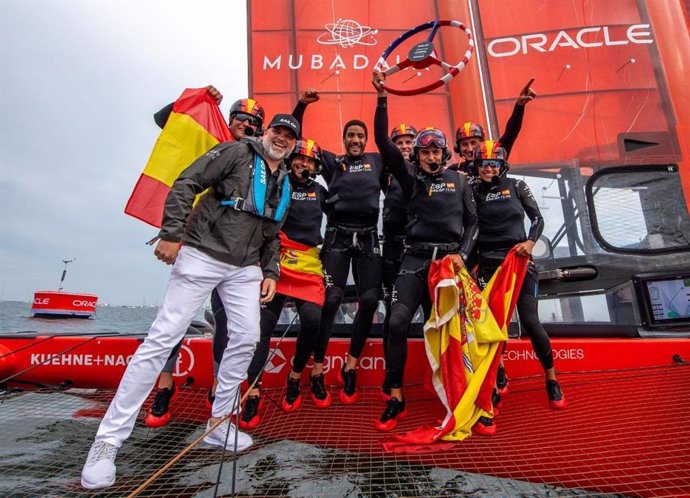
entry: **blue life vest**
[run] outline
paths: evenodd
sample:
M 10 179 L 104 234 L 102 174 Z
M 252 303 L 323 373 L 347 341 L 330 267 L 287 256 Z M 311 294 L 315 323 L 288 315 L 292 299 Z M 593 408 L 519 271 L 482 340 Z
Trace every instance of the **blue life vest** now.
M 282 177 L 279 177 L 278 182 L 280 186 L 280 200 L 276 209 L 266 206 L 266 200 L 268 184 L 268 177 L 265 162 L 259 154 L 255 154 L 255 159 L 252 166 L 251 179 L 247 198 L 235 197 L 228 198 L 220 201 L 221 205 L 228 206 L 238 210 L 249 212 L 258 216 L 281 222 L 288 208 L 291 199 L 292 189 L 288 175 L 281 172 Z

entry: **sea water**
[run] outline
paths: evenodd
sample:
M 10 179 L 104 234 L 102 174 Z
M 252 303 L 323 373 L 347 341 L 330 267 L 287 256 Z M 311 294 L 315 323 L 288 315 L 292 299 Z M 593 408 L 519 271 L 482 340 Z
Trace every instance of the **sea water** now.
M 157 313 L 157 308 L 144 306 L 98 306 L 96 312 L 93 317 L 87 319 L 81 318 L 33 318 L 30 313 L 31 303 L 15 301 L 0 301 L 0 334 L 23 332 L 37 332 L 55 334 L 98 334 L 107 333 L 140 334 L 147 332 Z M 203 319 L 203 310 L 199 314 L 198 319 Z

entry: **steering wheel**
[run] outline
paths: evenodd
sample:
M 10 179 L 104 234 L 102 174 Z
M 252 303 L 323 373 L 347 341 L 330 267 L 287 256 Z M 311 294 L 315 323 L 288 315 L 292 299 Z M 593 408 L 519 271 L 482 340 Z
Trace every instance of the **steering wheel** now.
M 474 50 L 474 41 L 471 31 L 462 23 L 455 20 L 440 20 L 426 22 L 411 29 L 393 41 L 380 57 L 375 66 L 375 70 L 384 72 L 388 76 L 406 68 L 424 69 L 434 64 L 445 70 L 445 74 L 439 79 L 425 86 L 404 90 L 387 87 L 384 83 L 383 88 L 390 93 L 403 96 L 416 95 L 430 91 L 439 87 L 446 83 L 462 71 L 471 57 Z M 450 26 L 461 29 L 468 35 L 468 48 L 462 60 L 454 66 L 437 58 L 434 53 L 435 49 L 432 41 L 441 26 Z M 430 29 L 432 30 L 426 40 L 416 45 L 409 51 L 407 58 L 394 66 L 390 67 L 386 60 L 395 49 L 403 42 L 418 33 Z

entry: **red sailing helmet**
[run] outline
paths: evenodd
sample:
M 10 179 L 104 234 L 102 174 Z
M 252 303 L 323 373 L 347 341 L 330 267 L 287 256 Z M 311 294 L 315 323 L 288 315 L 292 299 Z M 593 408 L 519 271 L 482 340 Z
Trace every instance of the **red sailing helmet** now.
M 460 144 L 461 140 L 469 138 L 478 138 L 482 140 L 485 138 L 484 131 L 481 125 L 471 122 L 466 122 L 456 129 L 455 146 L 454 148 L 455 152 L 460 153 Z
M 316 167 L 315 174 L 320 174 L 322 167 L 322 150 L 318 143 L 311 139 L 302 138 L 298 140 L 294 150 L 290 155 L 288 162 L 290 162 L 295 156 L 299 155 L 311 158 L 315 161 Z
M 483 139 L 485 136 L 482 126 L 476 123 L 470 122 L 464 122 L 456 131 L 456 142 L 466 138 L 472 138 L 474 137 Z
M 265 112 L 261 105 L 256 100 L 249 98 L 236 100 L 231 106 L 229 114 L 231 121 L 237 114 L 245 115 L 253 117 L 255 121 L 249 123 L 254 126 L 260 129 L 265 118 Z
M 402 123 L 397 126 L 393 128 L 390 134 L 390 139 L 394 142 L 398 137 L 403 136 L 410 135 L 413 139 L 417 134 L 416 130 L 412 125 Z
M 496 164 L 499 168 L 499 176 L 504 176 L 509 167 L 507 161 L 507 151 L 502 147 L 498 141 L 490 140 L 485 140 L 480 143 L 474 151 L 474 159 L 471 166 L 471 171 L 474 176 L 478 176 L 478 169 L 481 164 Z

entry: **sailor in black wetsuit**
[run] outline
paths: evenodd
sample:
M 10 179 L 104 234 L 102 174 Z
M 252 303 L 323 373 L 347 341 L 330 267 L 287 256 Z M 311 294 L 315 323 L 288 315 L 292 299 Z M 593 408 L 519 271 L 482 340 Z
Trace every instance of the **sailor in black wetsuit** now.
M 393 286 L 401 265 L 404 248 L 405 230 L 407 223 L 407 215 L 404 196 L 400 185 L 392 174 L 388 173 L 388 179 L 383 206 L 382 220 L 383 232 L 383 240 L 382 249 L 383 267 L 382 288 L 386 314 L 383 325 L 383 337 L 384 357 L 386 349 L 389 325 L 392 291 Z M 392 129 L 390 136 L 391 141 L 397 146 L 405 160 L 409 160 L 410 156 L 413 151 L 413 140 L 417 133 L 416 129 L 411 125 L 402 123 Z M 382 388 L 384 398 L 387 399 L 390 395 L 390 389 L 385 383 L 385 379 Z
M 476 148 L 485 138 L 484 130 L 481 125 L 471 122 L 464 122 L 456 131 L 456 140 L 454 150 L 462 157 L 463 161 L 452 165 L 448 168 L 457 170 L 467 175 L 471 184 L 478 180 L 476 175 L 472 173 L 472 162 Z M 499 141 L 506 154 L 507 160 L 522 127 L 525 105 L 536 98 L 537 93 L 530 87 L 535 78 L 531 78 L 521 90 L 516 100 L 513 111 L 506 124 L 505 130 Z M 499 394 L 507 394 L 508 390 L 507 385 L 508 381 L 501 359 L 501 363 L 498 370 L 497 379 L 497 389 Z M 468 266 L 474 268 L 476 264 L 476 247 L 475 252 L 469 257 Z M 505 342 L 502 346 L 502 354 L 505 347 Z
M 323 363 L 325 351 L 324 340 L 319 335 L 322 308 L 325 290 L 322 278 L 307 285 L 304 280 L 292 282 L 286 268 L 279 277 L 276 294 L 273 300 L 263 305 L 261 312 L 261 336 L 247 373 L 247 380 L 250 386 L 258 379 L 255 387 L 250 390 L 239 423 L 241 428 L 254 429 L 260 424 L 260 377 L 268 357 L 271 336 L 287 298 L 293 297 L 300 321 L 300 330 L 296 343 L 296 350 L 291 371 L 288 378 L 286 394 L 281 405 L 284 412 L 292 412 L 301 406 L 301 375 L 310 357 L 314 352 L 314 365 L 311 372 L 312 399 L 318 408 L 327 408 L 331 403 L 331 398 L 324 385 Z M 322 154 L 320 146 L 312 140 L 301 138 L 289 158 L 292 195 L 290 207 L 281 233 L 281 269 L 287 264 L 290 269 L 298 262 L 286 263 L 285 259 L 309 258 L 312 267 L 315 259 L 318 266 L 318 246 L 322 244 L 321 228 L 323 215 L 326 209 L 327 190 L 313 178 L 321 172 Z M 290 248 L 297 249 L 290 254 Z
M 402 392 L 403 376 L 407 353 L 407 333 L 415 310 L 421 303 L 426 317 L 429 318 L 431 303 L 427 282 L 430 263 L 435 259 L 450 255 L 456 271 L 464 266 L 464 261 L 472 249 L 477 237 L 477 214 L 472 192 L 465 176 L 443 167 L 450 156 L 445 135 L 442 131 L 434 128 L 424 128 L 415 136 L 412 162 L 407 162 L 386 134 L 387 122 L 387 98 L 382 86 L 383 74 L 375 71 L 373 83 L 379 95 L 375 117 L 375 140 L 386 165 L 401 185 L 407 207 L 408 221 L 406 228 L 406 247 L 400 271 L 394 285 L 386 359 L 386 383 L 391 389 L 391 396 L 381 417 L 375 421 L 376 428 L 383 431 L 392 430 L 397 424 L 397 419 L 406 414 L 406 404 Z
M 470 174 L 470 165 L 473 159 L 473 153 L 478 144 L 485 139 L 485 134 L 481 125 L 471 122 L 464 122 L 456 131 L 456 140 L 454 148 L 455 152 L 459 154 L 463 160 L 458 163 L 453 164 L 448 168 L 460 171 L 466 174 Z M 533 77 L 522 89 L 517 99 L 512 113 L 506 124 L 505 130 L 499 141 L 509 155 L 521 129 L 524 115 L 525 105 L 536 97 L 537 94 L 532 90 L 531 85 L 534 80 Z
M 322 258 L 327 288 L 321 323 L 321 337 L 330 337 L 335 317 L 344 295 L 345 286 L 351 265 L 355 285 L 358 293 L 358 308 L 352 324 L 352 336 L 347 360 L 340 371 L 343 387 L 340 393 L 340 399 L 343 404 L 354 404 L 358 399 L 355 374 L 357 364 L 371 329 L 373 319 L 381 293 L 382 265 L 377 229 L 381 191 L 388 184 L 381 156 L 377 153 L 364 152 L 368 137 L 366 124 L 359 120 L 349 120 L 343 128 L 343 143 L 347 154 L 340 155 L 324 150 L 322 175 L 328 186 L 329 193 L 327 223 Z M 293 114 L 299 121 L 307 105 L 319 99 L 318 91 L 311 89 L 304 91 Z
M 488 140 L 479 144 L 475 151 L 472 172 L 479 181 L 473 184 L 479 222 L 479 235 L 477 246 L 479 257 L 478 280 L 480 287 L 485 287 L 509 251 L 515 247 L 519 254 L 529 256 L 544 227 L 544 221 L 537 203 L 525 181 L 505 177 L 508 167 L 507 152 L 494 141 Z M 539 320 L 538 313 L 538 276 L 534 262 L 530 257 L 525 278 L 517 302 L 517 309 L 521 325 L 528 333 L 534 350 L 546 374 L 546 388 L 551 409 L 563 409 L 566 403 L 555 375 L 553 356 L 549 338 Z M 493 424 L 490 419 L 483 417 L 475 428 L 476 432 L 495 433 L 495 429 L 485 430 Z M 529 217 L 531 223 L 529 234 L 525 234 L 524 223 L 525 214 Z

